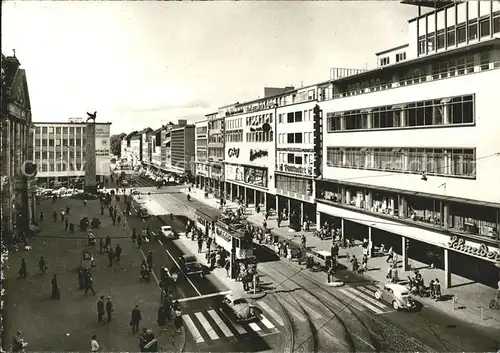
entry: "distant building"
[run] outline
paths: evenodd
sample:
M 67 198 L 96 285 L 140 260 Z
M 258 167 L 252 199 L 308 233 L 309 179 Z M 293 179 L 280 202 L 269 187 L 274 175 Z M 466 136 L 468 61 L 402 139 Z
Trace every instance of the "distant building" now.
M 208 152 L 207 148 L 208 144 L 208 120 L 200 120 L 195 123 L 195 161 L 196 165 L 195 172 L 196 175 L 195 182 L 198 186 L 206 184 L 205 178 L 209 177 L 208 176 Z
M 85 174 L 86 150 L 86 123 L 73 118 L 70 122 L 35 122 L 35 133 L 33 137 L 33 143 L 34 147 L 33 158 L 38 167 L 38 172 L 37 177 L 39 182 L 49 186 L 55 181 L 60 181 L 69 184 L 82 181 Z M 96 168 L 97 180 L 101 181 L 110 176 L 110 127 L 111 123 L 107 122 L 103 123 L 96 122 L 96 134 L 95 138 L 96 144 Z
M 180 174 L 184 173 L 188 173 L 194 176 L 195 162 L 195 125 L 185 125 L 171 129 L 171 163 L 170 168 L 175 172 Z

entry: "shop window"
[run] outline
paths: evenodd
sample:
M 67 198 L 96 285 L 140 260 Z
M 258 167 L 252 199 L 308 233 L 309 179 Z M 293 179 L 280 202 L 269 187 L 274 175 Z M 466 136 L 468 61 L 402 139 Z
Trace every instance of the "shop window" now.
M 468 31 L 468 35 L 469 41 L 477 39 L 478 35 L 478 24 L 477 19 L 476 19 L 469 22 Z

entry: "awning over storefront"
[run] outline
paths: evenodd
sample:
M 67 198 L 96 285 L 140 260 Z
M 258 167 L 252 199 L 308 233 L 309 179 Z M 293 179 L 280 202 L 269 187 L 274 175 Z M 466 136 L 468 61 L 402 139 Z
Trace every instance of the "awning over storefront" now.
M 425 243 L 431 244 L 439 247 L 457 251 L 449 246 L 452 236 L 415 227 L 410 225 L 397 222 L 391 222 L 390 220 L 368 215 L 358 212 L 348 210 L 319 202 L 317 204 L 317 211 L 323 213 L 368 226 L 399 235 Z M 482 244 L 465 240 L 465 245 L 473 247 L 478 247 Z M 492 260 L 469 253 L 466 254 L 472 256 L 488 261 L 496 262 L 492 259 Z M 498 251 L 498 248 L 486 247 L 491 251 Z

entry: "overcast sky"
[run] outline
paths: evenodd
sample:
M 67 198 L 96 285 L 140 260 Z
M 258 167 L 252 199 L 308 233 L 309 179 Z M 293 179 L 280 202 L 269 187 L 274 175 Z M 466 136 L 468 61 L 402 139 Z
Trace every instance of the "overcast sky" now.
M 12 48 L 26 71 L 34 121 L 66 121 L 70 117 L 84 116 L 86 111 L 98 110 L 98 121 L 112 121 L 112 133 L 128 132 L 149 126 L 155 128 L 166 122 L 186 117 L 193 122 L 223 105 L 255 99 L 262 95 L 264 86 L 305 85 L 328 80 L 330 67 L 351 68 L 376 67 L 375 52 L 399 45 L 407 42 L 407 20 L 417 15 L 417 7 L 402 5 L 399 1 L 261 2 L 135 2 L 58 2 L 54 1 L 14 2 L 9 1 L 2 4 L 2 50 L 5 55 L 12 55 Z

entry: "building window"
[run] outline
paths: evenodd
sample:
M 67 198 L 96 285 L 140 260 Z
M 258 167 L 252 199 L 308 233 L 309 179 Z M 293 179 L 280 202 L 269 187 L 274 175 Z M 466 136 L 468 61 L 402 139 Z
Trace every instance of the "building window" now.
M 55 165 L 52 163 L 50 163 L 49 166 L 49 171 L 51 172 L 55 171 Z
M 54 132 L 54 127 L 48 127 L 48 132 L 49 134 L 53 134 Z
M 402 61 L 406 59 L 406 52 L 402 52 L 404 53 L 400 53 L 396 54 L 396 62 L 398 62 Z
M 463 43 L 466 41 L 466 30 L 465 23 L 457 25 L 456 33 L 457 41 L 458 44 Z
M 425 36 L 420 36 L 418 39 L 418 53 L 421 54 L 425 54 Z
M 478 33 L 478 24 L 477 19 L 476 19 L 469 22 L 468 33 L 469 40 L 473 40 L 477 39 Z
M 56 134 L 61 134 L 61 129 L 62 128 L 58 127 L 56 129 Z
M 496 33 L 500 33 L 500 11 L 497 11 L 493 13 L 493 32 Z
M 70 127 L 69 129 L 69 133 L 72 137 L 75 133 L 75 128 L 74 127 Z
M 41 146 L 41 139 L 37 138 L 36 140 L 35 138 L 35 146 Z
M 444 48 L 445 44 L 445 33 L 444 29 L 437 31 L 437 49 L 439 49 Z
M 49 139 L 48 142 L 49 142 L 49 146 L 53 147 L 54 145 L 54 140 L 53 139 Z
M 427 51 L 430 52 L 434 51 L 436 47 L 436 42 L 435 44 L 436 39 L 435 37 L 435 33 L 429 33 L 427 37 Z
M 447 43 L 448 47 L 456 45 L 455 44 L 455 26 L 452 26 L 447 28 Z
M 479 23 L 480 37 L 490 36 L 490 19 L 489 17 L 487 18 L 481 19 Z
M 489 56 L 489 52 L 483 52 L 485 53 L 481 53 L 480 58 L 480 69 L 481 71 L 488 70 L 489 68 L 489 61 L 490 63 Z
M 55 146 L 60 146 L 61 144 L 61 140 L 57 139 L 55 141 Z
M 41 134 L 41 128 L 40 127 L 36 127 L 35 130 L 35 134 L 39 134 L 37 135 Z

